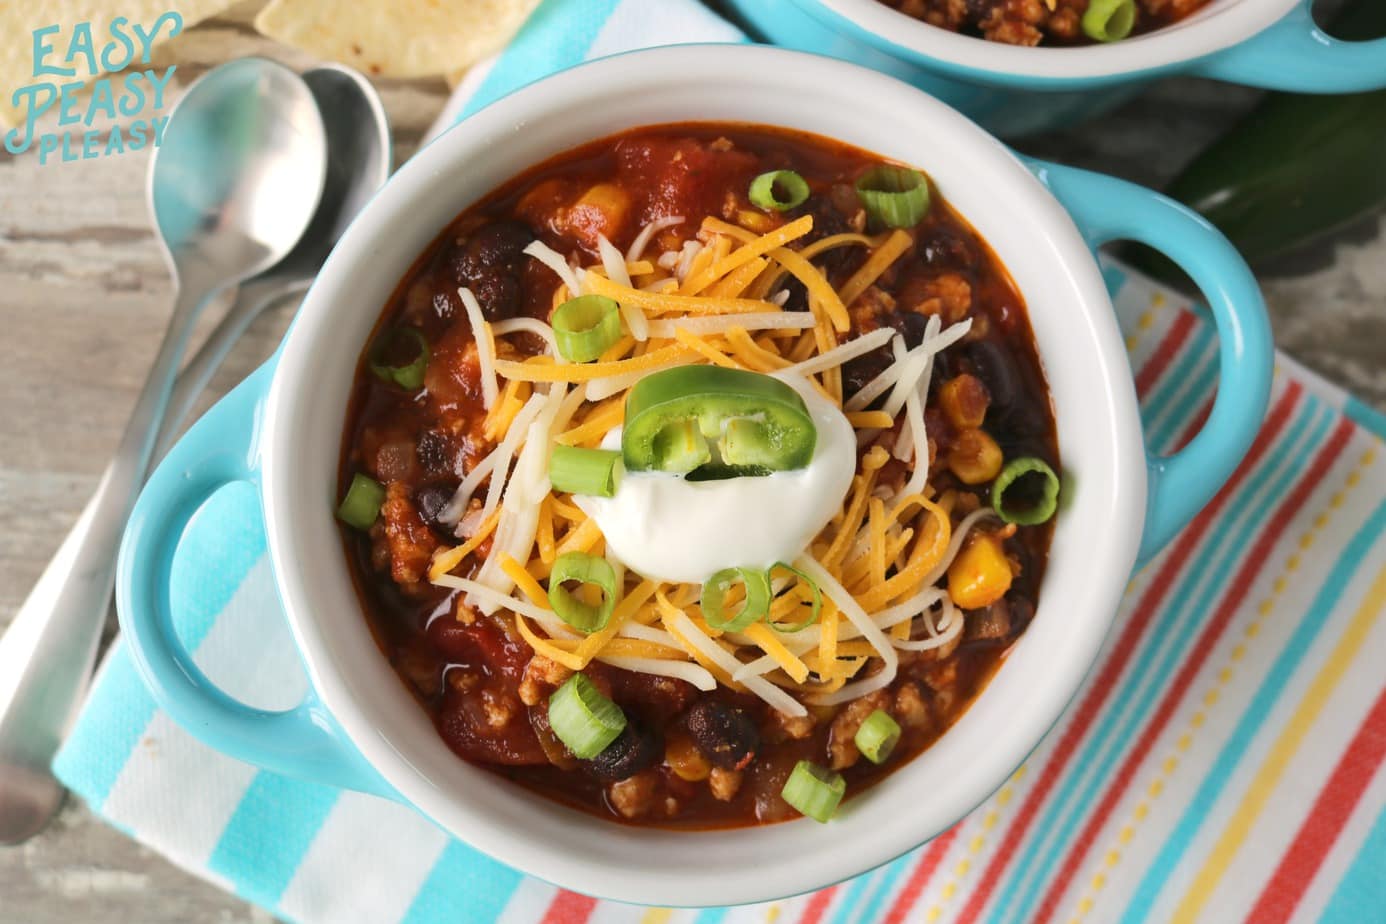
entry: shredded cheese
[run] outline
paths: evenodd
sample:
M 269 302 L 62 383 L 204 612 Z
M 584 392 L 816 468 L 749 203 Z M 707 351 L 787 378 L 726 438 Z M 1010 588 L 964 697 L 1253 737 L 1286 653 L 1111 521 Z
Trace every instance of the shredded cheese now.
M 870 352 L 885 344 L 895 333 L 892 328 L 881 328 L 849 341 L 815 357 L 799 362 L 787 369 L 801 375 L 815 374 L 830 369 L 838 367 L 852 359 Z
M 522 331 L 543 338 L 551 355 L 557 355 L 557 348 L 556 337 L 552 328 L 549 324 L 535 318 L 525 317 L 517 317 L 492 323 L 491 328 L 493 335 L 504 336 Z
M 746 263 L 803 236 L 813 229 L 813 216 L 805 215 L 746 244 L 717 261 L 705 269 L 690 276 L 682 288 L 683 294 L 696 295 L 714 282 Z
M 633 288 L 624 257 L 604 235 L 598 235 L 598 251 L 609 279 L 619 285 Z M 629 302 L 625 302 L 620 304 L 620 310 L 630 332 L 635 341 L 642 342 L 650 338 L 648 323 L 640 307 Z M 594 274 L 587 274 L 588 281 L 595 278 Z
M 644 226 L 632 243 L 625 257 L 627 263 L 632 263 L 641 259 L 646 248 L 653 239 L 654 235 L 669 228 L 682 224 L 685 220 L 683 216 L 668 216 L 650 222 Z
M 896 229 L 885 242 L 875 249 L 857 272 L 841 287 L 841 300 L 850 306 L 868 288 L 898 259 L 914 245 L 914 240 L 907 231 Z
M 635 358 L 610 362 L 595 362 L 582 364 L 523 362 L 504 360 L 496 362 L 497 371 L 508 378 L 534 382 L 560 382 L 583 383 L 608 376 L 632 372 L 646 372 L 659 365 L 682 356 L 688 356 L 691 352 L 681 345 L 673 344 Z
M 541 241 L 535 240 L 523 249 L 523 253 L 533 257 L 550 269 L 557 275 L 569 292 L 575 294 L 582 291 L 577 274 L 562 255 Z
M 483 406 L 489 410 L 497 398 L 499 389 L 497 379 L 495 343 L 489 325 L 485 320 L 480 306 L 471 290 L 463 286 L 458 292 L 477 343 L 479 360 L 480 380 L 483 397 Z

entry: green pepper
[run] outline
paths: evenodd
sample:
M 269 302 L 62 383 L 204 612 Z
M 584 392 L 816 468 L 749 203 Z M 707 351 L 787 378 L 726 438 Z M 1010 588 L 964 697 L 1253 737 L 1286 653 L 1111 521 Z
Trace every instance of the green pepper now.
M 1270 93 L 1251 112 L 1197 158 L 1165 189 L 1167 194 L 1200 212 L 1225 234 L 1253 266 L 1263 266 L 1358 221 L 1386 205 L 1386 93 L 1386 89 L 1365 93 L 1331 96 Z M 1356 0 L 1345 7 L 1328 30 L 1344 40 L 1363 40 L 1386 35 L 1386 1 Z M 1183 278 L 1167 261 L 1143 254 L 1136 264 L 1168 281 Z
M 626 402 L 622 447 L 624 466 L 631 471 L 660 471 L 688 475 L 696 479 L 757 475 L 805 467 L 811 459 L 816 445 L 816 428 L 801 396 L 791 386 L 766 374 L 714 366 L 691 365 L 676 367 L 644 377 L 631 389 Z

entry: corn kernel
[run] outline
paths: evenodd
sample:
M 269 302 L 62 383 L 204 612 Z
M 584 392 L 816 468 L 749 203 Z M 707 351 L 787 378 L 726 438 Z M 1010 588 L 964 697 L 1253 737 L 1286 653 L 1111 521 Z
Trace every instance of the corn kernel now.
M 942 386 L 939 395 L 940 405 L 946 417 L 953 426 L 961 430 L 978 428 L 982 426 L 989 404 L 989 396 L 983 383 L 976 376 L 965 373 L 952 378 Z
M 701 754 L 688 736 L 680 734 L 673 734 L 667 739 L 665 761 L 673 772 L 687 782 L 697 782 L 707 779 L 711 770 L 710 764 Z
M 993 438 L 982 430 L 974 428 L 961 431 L 957 436 L 948 454 L 948 468 L 963 482 L 971 485 L 980 484 L 993 480 L 1000 472 L 1003 461 L 1003 453 Z
M 948 570 L 948 590 L 954 604 L 964 609 L 981 609 L 1001 599 L 1010 588 L 1013 576 L 1010 564 L 998 539 L 990 534 L 982 533 L 974 536 L 959 553 Z

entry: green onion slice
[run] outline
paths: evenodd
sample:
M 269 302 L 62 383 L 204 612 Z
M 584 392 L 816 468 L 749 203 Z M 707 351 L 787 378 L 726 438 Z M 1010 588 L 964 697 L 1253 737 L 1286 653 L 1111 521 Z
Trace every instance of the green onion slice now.
M 822 823 L 828 822 L 835 812 L 845 793 L 845 780 L 842 775 L 805 760 L 800 760 L 795 766 L 781 792 L 782 798 L 791 806 L 804 815 Z
M 1056 511 L 1060 485 L 1059 478 L 1045 461 L 1032 457 L 1020 457 L 1007 463 L 994 481 L 991 494 L 991 502 L 999 517 L 1006 522 L 1021 525 L 1036 525 L 1048 521 Z M 1015 501 L 1018 494 L 1021 498 L 1020 502 Z
M 620 451 L 614 450 L 602 450 L 556 445 L 551 455 L 549 477 L 553 489 L 558 492 L 606 497 L 613 497 L 617 490 L 623 470 Z
M 744 568 L 727 568 L 716 573 L 705 581 L 702 587 L 700 604 L 704 620 L 714 629 L 732 632 L 743 630 L 767 615 L 772 594 L 767 572 Z M 736 613 L 727 613 L 726 602 L 730 589 L 737 583 L 744 585 L 745 597 Z
M 425 337 L 419 330 L 409 327 L 400 327 L 391 331 L 379 340 L 371 351 L 369 365 L 373 374 L 383 381 L 396 384 L 411 391 L 422 386 L 430 354 L 429 346 Z M 387 358 L 402 352 L 409 347 L 413 347 L 414 359 L 401 365 L 391 365 Z
M 579 759 L 591 759 L 600 754 L 621 734 L 627 723 L 626 717 L 620 708 L 596 688 L 585 674 L 579 672 L 574 674 L 550 696 L 548 710 L 548 719 L 553 731 L 568 749 Z
M 569 552 L 558 557 L 553 564 L 549 578 L 548 597 L 552 609 L 566 624 L 583 633 L 592 633 L 600 630 L 606 626 L 615 607 L 617 594 L 615 570 L 607 559 L 580 552 Z M 575 582 L 595 588 L 601 592 L 600 603 L 592 603 L 567 590 L 563 585 L 568 582 Z
M 761 174 L 754 179 L 749 188 L 749 198 L 752 204 L 760 208 L 775 211 L 787 211 L 804 203 L 810 195 L 810 188 L 802 176 L 796 172 L 789 170 L 779 170 Z
M 708 478 L 761 475 L 806 467 L 812 459 L 817 437 L 816 427 L 800 394 L 783 381 L 760 373 L 707 365 L 685 365 L 653 373 L 639 380 L 627 395 L 622 443 L 623 462 L 629 471 L 659 471 Z
M 337 511 L 338 519 L 359 530 L 367 530 L 375 523 L 386 495 L 384 487 L 378 482 L 365 475 L 357 473 L 353 477 L 346 494 Z
M 1129 36 L 1135 24 L 1137 13 L 1135 0 L 1091 0 L 1088 8 L 1082 17 L 1081 24 L 1082 31 L 1089 37 L 1100 42 L 1113 42 L 1121 40 Z
M 570 362 L 583 363 L 596 360 L 621 338 L 621 318 L 617 302 L 605 296 L 585 295 L 565 302 L 554 311 L 551 320 L 559 353 Z
M 891 228 L 909 228 L 918 224 L 928 212 L 930 201 L 929 182 L 918 170 L 891 165 L 881 165 L 873 168 L 857 180 L 855 189 L 868 215 L 876 224 Z
M 900 740 L 902 730 L 896 721 L 885 711 L 878 709 L 871 713 L 859 728 L 854 738 L 854 742 L 862 755 L 872 762 L 879 765 L 886 761 Z
M 800 622 L 789 624 L 770 622 L 770 626 L 780 632 L 788 634 L 798 632 L 816 623 L 820 618 L 823 599 L 821 591 L 817 583 L 804 572 L 780 561 L 770 568 L 767 576 L 772 579 L 776 570 L 785 570 L 795 575 L 800 582 L 809 589 L 811 595 L 810 604 L 810 615 Z

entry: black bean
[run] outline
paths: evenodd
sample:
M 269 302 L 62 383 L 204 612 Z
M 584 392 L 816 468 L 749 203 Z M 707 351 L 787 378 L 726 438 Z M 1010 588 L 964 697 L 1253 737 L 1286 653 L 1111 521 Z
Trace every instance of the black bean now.
M 448 435 L 440 430 L 430 430 L 423 432 L 416 445 L 416 454 L 419 462 L 430 475 L 438 475 L 451 474 L 454 466 L 453 452 Z
M 991 406 L 1002 411 L 1010 409 L 1020 397 L 1021 389 L 1015 371 L 1016 361 L 1004 344 L 989 339 L 973 342 L 967 346 L 967 357 L 973 365 L 976 374 L 986 387 L 991 399 Z
M 471 288 L 487 321 L 494 322 L 515 317 L 519 311 L 521 292 L 520 283 L 514 275 L 498 270 L 487 270 L 473 279 L 471 283 Z
M 887 368 L 894 360 L 888 345 L 848 361 L 843 367 L 843 385 L 844 399 L 853 396 L 874 378 Z
M 972 268 L 984 262 L 976 252 L 972 241 L 960 231 L 950 225 L 940 224 L 923 227 L 919 232 L 916 248 L 920 260 L 925 266 L 935 270 L 964 270 Z
M 628 718 L 626 727 L 616 739 L 594 758 L 584 763 L 590 773 L 604 782 L 615 782 L 626 779 L 653 765 L 662 755 L 663 750 L 659 735 L 637 720 Z
M 701 700 L 688 711 L 685 722 L 698 751 L 713 765 L 723 769 L 743 769 L 754 760 L 760 744 L 759 732 L 750 717 L 742 710 L 714 700 Z
M 464 283 L 475 278 L 490 270 L 505 268 L 512 269 L 519 260 L 525 247 L 536 237 L 528 227 L 518 222 L 507 221 L 486 225 L 475 232 L 451 254 L 451 263 L 457 282 Z
M 451 527 L 438 521 L 438 516 L 452 499 L 456 489 L 456 484 L 434 482 L 417 488 L 413 494 L 415 504 L 421 517 L 429 527 L 446 535 L 451 536 Z
M 913 348 L 920 345 L 923 341 L 928 321 L 926 315 L 913 311 L 905 311 L 896 316 L 891 325 L 902 333 L 906 348 Z

